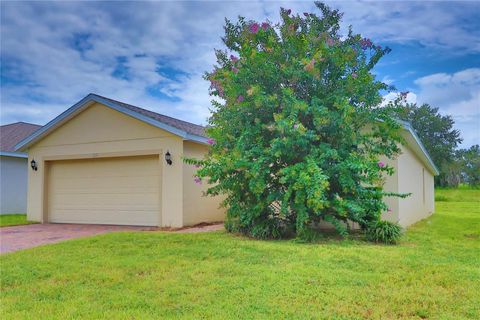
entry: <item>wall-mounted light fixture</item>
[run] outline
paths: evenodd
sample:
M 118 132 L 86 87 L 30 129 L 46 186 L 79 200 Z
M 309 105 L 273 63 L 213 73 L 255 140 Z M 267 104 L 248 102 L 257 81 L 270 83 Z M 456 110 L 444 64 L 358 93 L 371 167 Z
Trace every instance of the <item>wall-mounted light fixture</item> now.
M 32 159 L 30 163 L 32 170 L 37 171 L 38 169 L 36 161 L 33 159 Z
M 172 165 L 173 161 L 172 163 L 172 158 L 170 153 L 169 152 L 168 150 L 165 154 L 165 161 L 166 161 L 168 165 Z

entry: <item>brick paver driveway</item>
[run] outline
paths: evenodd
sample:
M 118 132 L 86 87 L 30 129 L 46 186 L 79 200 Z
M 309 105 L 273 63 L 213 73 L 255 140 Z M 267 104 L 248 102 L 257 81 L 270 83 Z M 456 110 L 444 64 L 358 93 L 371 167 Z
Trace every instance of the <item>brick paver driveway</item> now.
M 33 224 L 31 225 L 25 225 L 6 227 L 0 228 L 0 253 L 10 252 L 42 245 L 46 244 L 59 242 L 68 239 L 91 236 L 99 234 L 118 231 L 149 230 L 156 229 L 149 227 L 122 226 L 100 225 L 65 224 Z

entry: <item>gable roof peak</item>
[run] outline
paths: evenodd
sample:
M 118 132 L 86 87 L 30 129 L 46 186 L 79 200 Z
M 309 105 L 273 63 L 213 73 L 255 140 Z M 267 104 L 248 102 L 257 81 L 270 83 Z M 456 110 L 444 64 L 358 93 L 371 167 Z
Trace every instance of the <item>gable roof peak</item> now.
M 43 127 L 17 144 L 14 149 L 23 151 L 36 142 L 41 139 L 59 126 L 72 118 L 82 110 L 94 103 L 98 103 L 141 121 L 159 128 L 178 136 L 184 139 L 204 144 L 207 144 L 207 138 L 205 132 L 205 127 L 164 115 L 145 109 L 96 94 L 90 92 L 88 95 L 52 120 Z

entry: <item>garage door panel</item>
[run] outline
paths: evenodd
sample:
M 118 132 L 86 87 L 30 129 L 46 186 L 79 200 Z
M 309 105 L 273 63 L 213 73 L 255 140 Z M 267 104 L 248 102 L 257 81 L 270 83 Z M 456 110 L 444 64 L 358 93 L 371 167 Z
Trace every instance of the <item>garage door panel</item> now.
M 125 190 L 135 192 L 139 187 L 146 188 L 158 188 L 158 182 L 159 176 L 157 175 L 153 176 L 136 176 L 130 177 L 126 176 L 116 177 L 113 176 L 109 177 L 104 176 L 94 177 L 65 178 L 55 179 L 55 181 L 52 185 L 52 188 L 58 191 L 66 191 L 75 192 L 85 189 L 85 185 L 92 186 L 87 190 L 99 190 L 106 189 L 113 192 L 116 190 L 125 191 Z
M 55 161 L 50 164 L 48 179 L 48 203 L 49 221 L 64 223 L 88 223 L 111 224 L 140 225 L 159 225 L 160 207 L 160 169 L 158 156 L 143 156 L 141 157 L 130 157 Z
M 151 212 L 139 211 L 104 210 L 99 210 L 89 209 L 87 210 L 58 210 L 52 217 L 53 220 L 61 219 L 60 223 L 92 223 L 93 220 L 95 224 L 111 224 L 134 225 L 151 225 L 152 220 L 156 219 L 157 215 Z M 111 221 L 121 221 L 121 223 L 115 223 Z
M 96 208 L 115 209 L 120 211 L 137 210 L 135 209 L 150 210 L 157 209 L 158 207 L 156 203 L 145 203 L 139 202 L 135 203 L 133 198 L 128 201 L 124 201 L 120 203 L 115 203 L 111 201 L 105 201 L 103 202 L 99 200 L 95 201 L 76 201 L 72 202 L 62 201 L 54 202 L 52 205 L 57 209 L 81 209 Z
M 74 207 L 79 206 L 109 205 L 123 210 L 127 210 L 132 207 L 139 206 L 157 207 L 157 201 L 153 201 L 157 193 L 135 194 L 130 194 L 127 193 L 123 194 L 71 194 L 55 195 L 49 203 L 50 204 L 57 207 L 66 206 Z
M 99 158 L 75 160 L 55 161 L 55 166 L 50 170 L 61 173 L 63 177 L 78 177 L 78 173 L 85 176 L 95 176 L 99 175 L 110 176 L 127 175 L 129 176 L 133 173 L 139 175 L 149 175 L 153 169 L 157 166 L 158 163 L 152 162 L 148 163 L 144 161 L 141 167 L 129 167 L 124 165 L 127 163 L 136 161 L 140 161 L 139 159 L 145 160 L 145 157 L 122 157 L 118 158 Z M 76 171 L 70 171 L 73 166 Z M 152 160 L 156 157 L 151 156 L 150 159 Z
M 151 187 L 146 187 L 142 186 L 137 188 L 131 186 L 125 187 L 121 187 L 117 186 L 113 188 L 109 188 L 108 186 L 102 187 L 95 186 L 90 189 L 86 190 L 80 187 L 76 187 L 64 188 L 60 186 L 56 188 L 55 194 L 51 196 L 53 198 L 61 196 L 66 196 L 71 195 L 75 197 L 77 195 L 88 195 L 90 194 L 94 196 L 98 194 L 111 194 L 112 196 L 116 194 L 120 195 L 131 194 L 133 195 L 138 194 L 146 194 L 157 193 L 158 188 L 153 186 Z

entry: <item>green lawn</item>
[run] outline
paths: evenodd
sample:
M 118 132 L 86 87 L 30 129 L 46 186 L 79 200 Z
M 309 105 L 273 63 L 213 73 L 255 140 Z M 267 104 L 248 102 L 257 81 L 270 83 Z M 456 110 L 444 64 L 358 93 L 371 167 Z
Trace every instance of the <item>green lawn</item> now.
M 0 215 L 0 227 L 10 226 L 17 225 L 32 224 L 36 222 L 33 222 L 27 221 L 26 214 L 7 214 L 3 215 Z
M 204 318 L 233 319 L 480 319 L 480 313 L 480 191 L 475 191 L 472 198 L 462 198 L 461 202 L 445 201 L 437 202 L 437 214 L 411 228 L 398 246 L 374 245 L 359 241 L 328 241 L 318 244 L 303 244 L 292 241 L 256 241 L 219 232 L 206 234 L 173 234 L 154 232 L 139 232 L 108 234 L 85 239 L 79 239 L 0 256 L 1 270 L 1 305 L 0 318 L 5 319 L 126 319 L 175 318 L 198 319 Z

